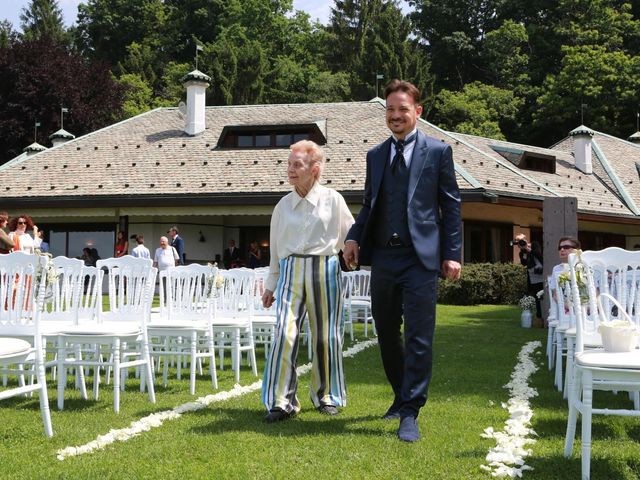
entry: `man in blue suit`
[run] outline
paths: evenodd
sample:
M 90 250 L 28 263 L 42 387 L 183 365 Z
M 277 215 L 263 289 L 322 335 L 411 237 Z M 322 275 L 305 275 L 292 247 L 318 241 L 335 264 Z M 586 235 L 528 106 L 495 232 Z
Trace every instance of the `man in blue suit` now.
M 398 436 L 402 441 L 413 442 L 420 438 L 417 420 L 420 408 L 425 404 L 432 371 L 432 348 L 434 332 L 438 273 L 450 279 L 459 279 L 461 267 L 461 222 L 459 189 L 456 182 L 451 146 L 427 136 L 416 128 L 422 110 L 419 90 L 409 82 L 393 80 L 385 87 L 386 109 L 386 122 L 393 136 L 369 151 L 367 157 L 365 189 L 362 209 L 348 235 L 343 254 L 347 266 L 371 265 L 372 314 L 375 321 L 384 369 L 394 393 L 394 399 L 383 419 L 400 419 Z M 404 319 L 404 341 L 400 330 Z

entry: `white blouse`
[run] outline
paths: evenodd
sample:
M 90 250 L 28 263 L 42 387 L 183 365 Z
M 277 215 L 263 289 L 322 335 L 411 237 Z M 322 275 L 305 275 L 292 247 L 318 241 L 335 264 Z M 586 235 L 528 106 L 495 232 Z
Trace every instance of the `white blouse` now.
M 354 221 L 353 216 L 349 210 L 343 197 L 337 191 L 323 186 L 316 182 L 312 188 L 305 197 L 300 197 L 295 190 L 282 198 L 276 206 L 272 215 L 270 230 L 270 250 L 271 254 L 269 270 L 269 275 L 266 281 L 265 288 L 274 292 L 279 276 L 279 261 L 293 254 L 306 255 L 336 255 L 343 248 L 345 238 Z
M 42 240 L 39 238 L 35 239 L 31 235 L 27 233 L 19 234 L 15 231 L 9 233 L 9 237 L 16 243 L 16 237 L 18 237 L 19 250 L 29 254 L 33 254 L 35 249 L 40 247 Z M 14 249 L 16 252 L 18 249 Z

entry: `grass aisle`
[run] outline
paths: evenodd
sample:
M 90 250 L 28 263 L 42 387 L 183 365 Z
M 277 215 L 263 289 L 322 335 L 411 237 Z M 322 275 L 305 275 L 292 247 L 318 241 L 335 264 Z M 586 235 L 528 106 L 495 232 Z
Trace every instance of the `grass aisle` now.
M 188 393 L 188 379 L 172 379 L 167 388 L 157 387 L 158 404 L 149 404 L 145 396 L 137 391 L 138 381 L 129 379 L 119 415 L 113 414 L 110 388 L 102 388 L 99 402 L 84 402 L 69 387 L 63 413 L 55 410 L 56 391 L 49 389 L 55 437 L 48 441 L 43 435 L 36 399 L 15 399 L 0 403 L 0 446 L 1 478 L 22 479 L 56 478 L 127 479 L 273 478 L 491 479 L 480 467 L 494 442 L 479 437 L 487 426 L 501 426 L 509 415 L 500 405 L 509 398 L 505 388 L 523 344 L 533 340 L 545 341 L 547 330 L 519 328 L 519 309 L 503 306 L 457 307 L 440 306 L 436 336 L 435 367 L 429 401 L 418 419 L 424 439 L 416 444 L 401 444 L 396 437 L 397 421 L 388 422 L 379 419 L 392 399 L 375 346 L 345 360 L 349 404 L 336 419 L 322 416 L 313 410 L 308 397 L 308 375 L 302 377 L 298 390 L 303 409 L 299 416 L 282 424 L 264 425 L 259 392 L 214 405 L 171 422 L 124 443 L 119 442 L 92 454 L 57 461 L 56 451 L 67 446 L 84 444 L 114 428 L 122 428 L 150 413 L 164 411 L 194 399 Z M 540 436 L 527 463 L 536 469 L 523 478 L 540 479 L 579 478 L 580 462 L 577 455 L 568 461 L 561 456 L 567 405 L 552 387 L 552 374 L 547 369 L 543 353 L 533 359 L 542 367 L 530 379 L 540 395 L 532 400 L 533 427 Z M 638 479 L 640 427 L 635 419 L 594 418 L 594 442 L 592 478 Z M 220 376 L 220 391 L 231 390 L 234 382 L 228 367 Z M 197 397 L 213 393 L 205 376 L 198 378 Z M 257 380 L 244 367 L 240 384 L 248 385 Z M 299 364 L 308 362 L 302 348 Z M 608 441 L 622 435 L 624 441 Z M 261 369 L 265 360 L 259 351 Z

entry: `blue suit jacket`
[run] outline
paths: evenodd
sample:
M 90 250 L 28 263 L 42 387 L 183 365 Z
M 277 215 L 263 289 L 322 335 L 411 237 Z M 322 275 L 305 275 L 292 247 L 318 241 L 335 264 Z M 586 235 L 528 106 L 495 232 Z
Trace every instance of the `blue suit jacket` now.
M 439 270 L 442 260 L 461 261 L 462 231 L 459 190 L 456 181 L 451 146 L 428 136 L 418 130 L 410 168 L 408 195 L 408 224 L 414 248 L 420 260 L 428 270 Z M 356 240 L 360 246 L 359 263 L 363 265 L 371 265 L 371 254 L 375 239 L 373 224 L 377 212 L 376 207 L 386 163 L 390 158 L 391 138 L 368 151 L 367 155 L 365 189 L 362 209 L 347 236 L 347 240 Z

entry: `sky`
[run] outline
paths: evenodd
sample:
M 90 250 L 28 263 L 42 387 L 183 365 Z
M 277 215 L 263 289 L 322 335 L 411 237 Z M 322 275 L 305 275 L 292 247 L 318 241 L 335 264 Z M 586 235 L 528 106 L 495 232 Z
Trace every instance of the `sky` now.
M 333 7 L 333 0 L 294 0 L 293 5 L 295 10 L 303 10 L 310 14 L 312 20 L 318 19 L 321 23 L 326 24 L 329 18 L 331 5 Z M 0 0 L 0 20 L 7 19 L 12 23 L 15 30 L 18 30 L 20 26 L 20 14 L 23 8 L 29 4 L 29 0 Z M 80 0 L 58 0 L 58 4 L 63 12 L 64 21 L 66 26 L 70 26 L 76 21 L 78 4 L 83 2 Z

